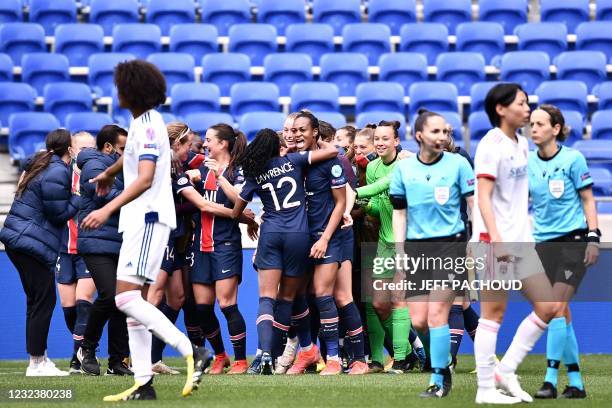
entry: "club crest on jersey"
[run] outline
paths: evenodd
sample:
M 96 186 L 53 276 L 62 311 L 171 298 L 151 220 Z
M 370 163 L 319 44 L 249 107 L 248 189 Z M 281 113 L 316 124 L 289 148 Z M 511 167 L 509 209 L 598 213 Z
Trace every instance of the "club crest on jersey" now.
M 450 188 L 447 186 L 439 186 L 434 188 L 434 197 L 436 201 L 439 205 L 445 205 L 448 201 L 450 197 Z
M 153 128 L 147 128 L 146 132 L 146 136 L 148 140 L 152 140 L 151 141 L 155 139 L 155 132 Z
M 180 186 L 182 186 L 188 183 L 188 181 L 187 177 L 182 177 L 178 179 L 177 184 Z
M 548 185 L 549 183 L 549 190 L 552 196 L 556 199 L 558 199 L 563 195 L 564 191 L 564 180 L 562 179 L 550 179 Z
M 337 165 L 332 166 L 331 171 L 333 177 L 339 177 L 342 173 L 342 169 L 340 165 L 336 164 Z

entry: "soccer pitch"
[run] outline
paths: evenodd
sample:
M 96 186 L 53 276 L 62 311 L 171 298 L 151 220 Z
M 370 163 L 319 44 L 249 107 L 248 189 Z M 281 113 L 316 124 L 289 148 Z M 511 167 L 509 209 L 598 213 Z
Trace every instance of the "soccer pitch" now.
M 429 374 L 411 373 L 403 375 L 377 374 L 361 376 L 351 376 L 321 377 L 313 374 L 295 377 L 283 376 L 227 376 L 204 376 L 199 390 L 187 398 L 181 398 L 180 393 L 184 380 L 183 375 L 156 377 L 155 382 L 158 401 L 132 401 L 124 404 L 146 407 L 255 407 L 376 407 L 381 408 L 418 406 L 419 408 L 430 407 L 460 407 L 473 406 L 476 389 L 476 375 L 468 373 L 474 368 L 474 360 L 472 355 L 461 355 L 455 376 L 452 393 L 444 400 L 423 400 L 417 396 L 427 385 Z M 121 377 L 96 377 L 78 376 L 46 378 L 24 378 L 26 361 L 0 361 L 0 406 L 39 407 L 85 407 L 89 408 L 115 405 L 101 402 L 104 395 L 117 393 L 131 386 L 133 379 Z M 582 365 L 588 396 L 586 400 L 535 400 L 534 406 L 561 406 L 612 407 L 612 389 L 610 385 L 610 368 L 612 364 L 612 355 L 588 355 L 582 357 Z M 12 401 L 7 398 L 9 389 L 71 389 L 75 397 L 68 401 L 57 400 L 53 401 Z M 521 366 L 519 372 L 523 388 L 531 394 L 542 385 L 545 367 L 545 356 L 532 354 Z M 167 359 L 168 364 L 183 371 L 183 361 L 179 359 Z M 566 384 L 565 369 L 561 367 L 559 391 L 563 390 Z M 68 360 L 59 360 L 55 363 L 62 369 L 68 369 Z

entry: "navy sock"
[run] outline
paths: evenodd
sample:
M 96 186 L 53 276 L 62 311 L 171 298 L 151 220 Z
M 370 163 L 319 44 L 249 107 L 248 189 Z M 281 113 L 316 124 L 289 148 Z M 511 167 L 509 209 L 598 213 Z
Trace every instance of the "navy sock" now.
M 448 321 L 448 325 L 450 330 L 450 353 L 454 361 L 457 354 L 461 343 L 464 331 L 464 318 L 463 309 L 462 305 L 452 305 L 449 315 Z
M 275 305 L 273 326 L 274 328 L 273 357 L 277 358 L 282 355 L 286 341 L 287 334 L 289 330 L 291 322 L 291 317 L 293 302 L 284 300 L 276 300 Z
M 386 331 L 385 330 L 384 347 L 385 349 L 392 358 L 393 358 L 394 355 L 393 344 L 391 336 L 386 333 Z
M 86 328 L 92 306 L 92 303 L 86 300 L 76 300 L 76 318 L 74 326 L 73 334 L 74 346 L 74 353 L 76 353 L 81 345 Z
M 200 304 L 196 304 L 196 310 L 197 314 L 200 318 L 200 323 L 204 336 L 209 342 L 214 351 L 215 355 L 224 353 L 225 351 L 220 331 L 219 322 L 214 312 L 214 305 Z
M 346 335 L 347 335 L 350 353 L 348 353 L 354 361 L 364 361 L 364 340 L 363 329 L 360 314 L 354 302 L 352 302 L 337 310 L 341 322 L 346 329 Z M 345 348 L 347 344 L 345 341 Z
M 332 296 L 323 296 L 317 298 L 317 304 L 319 309 L 321 328 L 320 330 L 322 339 L 326 346 L 326 355 L 329 357 L 336 357 L 338 354 L 338 311 L 334 300 Z
M 198 346 L 204 346 L 204 338 L 202 330 L 200 326 L 196 311 L 196 305 L 193 298 L 187 298 L 184 303 L 182 308 L 183 312 L 184 324 L 186 328 L 188 337 L 192 343 Z
M 165 347 L 166 343 L 155 336 L 154 335 L 152 339 L 151 356 L 152 362 L 155 363 L 162 360 L 163 351 Z M 171 308 L 166 302 L 162 301 L 158 308 L 174 325 L 178 317 L 179 311 Z
M 235 360 L 246 360 L 246 325 L 243 317 L 236 304 L 221 309 L 226 319 L 230 336 L 230 338 L 234 351 L 234 356 Z
M 262 352 L 272 354 L 272 346 L 274 335 L 273 323 L 274 319 L 274 299 L 267 297 L 260 297 L 259 300 L 258 315 L 256 323 L 259 342 Z
M 312 344 L 310 311 L 306 297 L 307 296 L 297 296 L 294 301 L 292 310 L 291 325 L 298 337 L 300 345 L 300 347 L 306 347 Z
M 467 332 L 472 340 L 473 342 L 476 334 L 476 330 L 478 326 L 479 315 L 475 312 L 471 306 L 468 306 L 468 308 L 463 310 L 464 323 L 464 327 Z
M 307 299 L 310 312 L 311 314 L 310 325 L 311 340 L 313 344 L 317 344 L 319 338 L 320 324 L 320 316 L 318 306 L 316 299 L 318 299 L 313 295 L 308 295 Z
M 70 333 L 73 334 L 74 332 L 74 327 L 76 322 L 77 314 L 76 306 L 71 306 L 69 307 L 63 307 L 63 312 L 66 325 Z

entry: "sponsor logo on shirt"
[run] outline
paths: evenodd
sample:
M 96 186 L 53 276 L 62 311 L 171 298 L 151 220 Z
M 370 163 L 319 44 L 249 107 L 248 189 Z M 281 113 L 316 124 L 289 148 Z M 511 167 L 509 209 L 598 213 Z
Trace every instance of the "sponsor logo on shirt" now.
M 155 132 L 153 128 L 147 128 L 146 133 L 146 137 L 151 141 L 155 140 Z
M 527 167 L 525 164 L 524 166 L 516 167 L 510 169 L 510 177 L 513 178 L 522 178 L 526 176 L 527 174 Z
M 470 179 L 467 181 L 467 185 L 469 186 L 473 186 L 475 182 L 475 179 Z
M 581 177 L 582 182 L 583 181 L 591 177 L 590 174 L 590 172 L 588 172 L 584 173 Z
M 157 148 L 157 145 L 154 143 L 150 144 L 144 144 L 144 148 L 147 149 L 153 149 Z

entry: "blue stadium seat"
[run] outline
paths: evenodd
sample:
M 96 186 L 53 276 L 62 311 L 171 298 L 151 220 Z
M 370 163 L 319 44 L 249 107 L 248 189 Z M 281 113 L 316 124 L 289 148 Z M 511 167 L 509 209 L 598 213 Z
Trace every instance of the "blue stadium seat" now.
M 238 24 L 230 27 L 229 38 L 229 51 L 248 55 L 251 61 L 252 65 L 257 66 L 263 65 L 263 60 L 267 54 L 273 53 L 277 51 L 276 28 L 268 24 Z
M 148 56 L 147 60 L 157 66 L 164 75 L 166 80 L 167 94 L 170 94 L 173 85 L 184 82 L 195 82 L 194 72 L 195 64 L 194 58 L 190 55 L 185 53 L 155 53 Z
M 591 177 L 593 181 L 592 191 L 595 196 L 607 196 L 612 195 L 612 173 L 606 168 L 595 167 L 589 169 Z
M 384 53 L 390 52 L 390 39 L 391 33 L 389 27 L 383 24 L 373 23 L 359 23 L 355 24 L 349 24 L 345 25 L 342 32 L 343 42 L 342 48 L 344 52 L 352 52 L 365 54 L 368 59 L 370 65 L 376 65 L 380 56 Z
M 131 24 L 122 24 L 114 26 L 113 35 L 113 40 L 112 51 L 120 53 L 130 53 L 141 59 L 146 59 L 149 54 L 161 51 L 161 32 L 159 26 L 152 24 L 146 24 L 135 23 Z
M 0 3 L 0 24 L 22 21 L 22 17 L 23 13 L 21 0 L 5 0 Z
M 11 115 L 9 122 L 9 129 L 8 148 L 11 159 L 18 161 L 26 158 L 38 151 L 45 148 L 45 140 L 47 133 L 60 127 L 58 120 L 52 114 L 44 112 L 23 112 Z
M 9 123 L 9 118 L 13 113 L 34 111 L 35 107 L 34 102 L 35 102 L 36 94 L 35 90 L 29 85 L 24 83 L 0 82 L 0 122 L 6 125 Z
M 369 77 L 368 70 L 368 63 L 367 59 L 364 55 L 356 53 L 335 53 L 331 54 L 326 54 L 321 57 L 320 65 L 321 67 L 320 80 L 334 83 L 338 86 L 341 96 L 354 96 L 357 84 L 368 81 Z
M 500 78 L 502 81 L 519 83 L 528 94 L 533 94 L 538 85 L 542 82 L 550 79 L 550 60 L 548 54 L 540 51 L 517 51 L 504 54 L 501 60 L 501 67 Z
M 405 117 L 402 113 L 394 112 L 376 111 L 371 112 L 365 112 L 357 115 L 356 120 L 356 125 L 358 128 L 362 128 L 369 124 L 377 124 L 381 121 L 396 121 L 396 120 L 400 122 L 400 127 L 398 131 L 400 136 L 400 139 L 403 140 L 406 138 L 406 122 Z
M 227 113 L 215 112 L 207 112 L 203 113 L 195 113 L 191 114 L 184 118 L 184 122 L 192 129 L 202 135 L 204 135 L 207 129 L 212 126 L 216 124 L 223 123 L 233 126 L 234 125 L 234 121 L 231 115 Z
M 98 96 L 110 96 L 114 87 L 113 77 L 114 75 L 114 68 L 118 63 L 134 59 L 136 58 L 133 54 L 125 53 L 100 53 L 91 55 L 88 62 L 89 71 L 88 76 L 88 82 L 90 86 Z
M 597 204 L 597 210 L 598 214 L 612 214 L 612 202 L 606 201 L 598 201 Z
M 251 6 L 248 0 L 203 0 L 201 3 L 202 7 L 201 10 L 202 22 L 215 25 L 219 31 L 219 35 L 223 36 L 227 36 L 231 26 L 238 24 L 250 23 L 251 19 Z
M 416 22 L 416 0 L 370 0 L 368 3 L 368 21 L 371 23 L 381 23 L 386 25 L 390 28 L 392 35 L 399 35 L 401 26 L 408 23 L 412 23 Z
M 56 82 L 45 85 L 44 92 L 44 110 L 54 115 L 59 121 L 62 126 L 65 126 L 65 119 L 67 114 L 77 112 L 91 112 L 92 108 L 92 96 L 90 88 L 86 84 L 65 82 Z
M 382 111 L 387 111 L 403 113 L 405 109 L 404 100 L 405 91 L 401 85 L 393 82 L 366 82 L 358 85 L 356 89 L 356 105 L 355 109 L 356 115 L 363 112 Z
M 137 0 L 92 0 L 90 8 L 90 13 L 89 22 L 101 25 L 104 31 L 104 34 L 108 36 L 112 35 L 114 26 L 120 24 L 135 23 L 139 23 L 139 5 Z
M 538 97 L 538 104 L 548 103 L 555 105 L 562 110 L 573 110 L 579 112 L 584 116 L 587 114 L 587 88 L 584 82 L 567 80 L 559 80 L 555 81 L 545 81 L 536 89 L 535 93 Z
M 43 28 L 39 24 L 31 23 L 5 23 L 0 25 L 0 51 L 9 55 L 12 59 L 14 64 L 19 65 L 24 54 L 38 52 L 46 52 L 47 48 L 45 42 L 45 34 Z
M 442 23 L 446 25 L 450 34 L 454 36 L 455 32 L 456 26 L 461 23 L 472 21 L 472 4 L 471 0 L 424 0 L 423 6 L 424 18 L 424 22 L 431 22 Z
M 569 33 L 574 33 L 577 26 L 581 23 L 589 20 L 589 0 L 565 0 L 561 1 L 557 0 L 541 0 L 540 7 L 541 21 L 546 22 L 562 22 L 567 28 Z
M 596 20 L 607 21 L 612 21 L 612 0 L 597 0 L 596 5 Z
M 217 52 L 219 47 L 217 42 L 218 32 L 215 26 L 208 24 L 183 24 L 173 26 L 170 32 L 170 41 L 169 50 L 172 52 L 177 52 L 190 54 L 197 62 L 201 61 L 203 56 L 209 54 Z
M 176 116 L 170 113 L 166 112 L 163 112 L 161 113 L 164 123 L 176 122 L 177 120 Z
M 285 114 L 278 112 L 251 112 L 243 115 L 239 122 L 239 129 L 246 135 L 248 140 L 254 139 L 258 131 L 264 128 L 269 128 L 276 131 L 282 130 L 285 119 Z
M 506 35 L 512 35 L 516 26 L 520 24 L 527 23 L 528 17 L 528 0 L 479 0 L 479 21 L 485 21 L 496 22 L 500 24 L 504 27 L 504 31 Z
M 257 22 L 274 25 L 277 30 L 279 35 L 285 35 L 286 29 L 288 25 L 300 23 L 305 23 L 306 19 L 305 6 L 304 0 L 285 0 L 281 1 L 263 1 L 258 8 L 257 18 Z
M 5 54 L 0 54 L 0 81 L 13 81 L 13 71 L 14 65 L 12 60 L 9 55 Z
M 250 72 L 250 60 L 247 55 L 236 53 L 219 53 L 217 54 L 209 54 L 203 57 L 202 62 L 202 68 L 203 72 L 201 82 L 210 82 L 219 86 L 222 96 L 229 96 L 231 86 L 235 83 L 249 81 L 251 77 Z
M 117 89 L 113 87 L 112 94 L 112 116 L 114 121 L 121 126 L 125 128 L 128 128 L 132 119 L 132 116 L 129 110 L 119 107 L 119 103 L 117 95 Z
M 529 23 L 516 26 L 515 33 L 518 37 L 518 49 L 526 51 L 542 51 L 547 53 L 552 61 L 558 54 L 567 50 L 567 27 L 561 23 Z
M 504 53 L 505 46 L 504 39 L 504 32 L 503 28 L 500 24 L 493 22 L 473 22 L 459 24 L 456 29 L 457 41 L 456 46 L 458 51 L 475 52 L 481 53 L 485 59 L 486 64 L 493 65 L 494 59 Z
M 597 95 L 599 99 L 598 108 L 600 110 L 612 110 L 612 81 L 601 83 L 598 89 Z
M 564 144 L 569 146 L 574 142 L 583 138 L 583 134 L 585 123 L 583 116 L 580 112 L 567 110 L 563 110 L 562 113 L 564 117 L 566 127 L 568 127 L 570 131 Z
M 61 24 L 72 23 L 76 23 L 76 18 L 77 14 L 76 5 L 74 0 L 30 0 L 29 21 L 40 24 L 42 25 L 47 35 L 53 35 L 56 27 Z
M 106 113 L 98 112 L 78 112 L 76 113 L 71 113 L 66 116 L 65 125 L 67 129 L 74 133 L 81 131 L 85 131 L 95 136 L 97 135 L 101 128 L 107 125 L 113 124 L 114 122 L 110 116 Z
M 146 18 L 147 23 L 155 24 L 159 26 L 163 35 L 165 36 L 169 35 L 171 28 L 176 25 L 195 23 L 195 5 L 193 0 L 174 0 L 170 1 L 164 0 L 149 0 L 149 3 L 147 7 Z
M 451 82 L 455 84 L 460 95 L 469 95 L 471 87 L 474 83 L 480 82 L 485 80 L 485 60 L 481 54 L 474 52 L 455 52 L 451 53 L 443 53 L 439 55 L 436 61 L 437 71 L 437 80 L 447 82 Z
M 612 110 L 600 110 L 593 113 L 591 120 L 592 132 L 592 139 L 603 139 L 612 140 Z
M 238 121 L 242 115 L 249 112 L 261 112 L 268 111 L 275 112 L 279 111 L 279 90 L 275 83 L 257 82 L 244 82 L 235 84 L 231 88 L 230 94 L 231 100 L 230 112 Z
M 344 25 L 352 23 L 357 23 L 361 22 L 361 0 L 314 0 L 312 8 L 313 12 L 313 21 L 317 23 L 325 23 L 330 25 L 333 27 L 335 35 L 341 35 Z
M 612 171 L 612 144 L 609 140 L 595 139 L 593 140 L 580 140 L 573 143 L 572 148 L 580 151 L 585 156 L 588 165 L 592 172 L 594 168 L 604 168 Z
M 487 132 L 493 127 L 485 111 L 475 111 L 470 114 L 468 120 L 468 125 L 470 133 L 470 140 L 478 140 L 482 139 Z
M 287 27 L 286 32 L 286 52 L 294 52 L 305 53 L 310 55 L 315 65 L 319 65 L 320 57 L 326 53 L 330 53 L 334 51 L 334 36 L 333 29 L 330 25 L 324 24 L 308 23 L 310 24 L 294 24 Z
M 583 23 L 578 26 L 576 32 L 576 48 L 579 50 L 600 51 L 609 57 L 609 61 L 612 62 L 612 21 L 597 21 L 593 22 Z
M 416 82 L 427 81 L 428 74 L 427 69 L 427 62 L 426 58 L 423 54 L 402 52 L 383 54 L 380 58 L 378 63 L 379 69 L 379 81 L 389 81 L 398 83 L 404 87 L 406 94 L 411 84 Z
M 402 150 L 405 150 L 416 154 L 419 150 L 420 149 L 418 144 L 414 138 L 411 138 L 407 140 L 402 140 L 400 143 Z
M 411 23 L 403 26 L 400 31 L 400 45 L 398 51 L 405 52 L 412 52 L 425 54 L 429 65 L 434 65 L 437 57 L 440 53 L 448 51 L 449 47 L 448 40 L 448 29 L 444 24 L 436 23 Z
M 605 54 L 599 51 L 572 51 L 566 52 L 559 55 L 556 60 L 557 70 L 557 78 L 563 80 L 575 80 L 584 82 L 587 86 L 588 90 L 592 91 L 594 87 L 600 83 L 605 81 L 607 76 L 606 65 L 607 59 Z
M 290 94 L 291 86 L 296 83 L 310 81 L 312 80 L 312 61 L 309 55 L 298 53 L 277 53 L 269 54 L 264 60 L 264 81 L 274 83 L 278 86 L 281 96 L 287 96 Z
M 179 117 L 185 117 L 191 114 L 201 112 L 216 112 L 220 111 L 220 91 L 217 85 L 210 83 L 183 83 L 172 86 L 171 97 L 172 101 L 171 105 L 171 109 L 174 114 Z
M 452 130 L 452 134 L 455 139 L 462 140 L 462 128 L 463 126 L 461 118 L 457 112 L 447 111 L 441 111 L 437 113 L 442 115 L 447 123 L 451 126 Z M 413 116 L 413 122 L 416 121 L 416 116 Z
M 336 84 L 325 82 L 305 82 L 294 84 L 291 88 L 291 111 L 298 111 L 304 109 L 308 109 L 314 112 L 337 112 L 340 110 L 339 105 L 339 90 Z
M 44 86 L 50 83 L 65 81 L 69 81 L 69 65 L 67 57 L 61 54 L 31 53 L 23 56 L 21 65 L 22 67 L 22 81 L 28 83 L 37 91 L 38 95 L 42 95 L 44 90 Z
M 71 66 L 83 67 L 87 65 L 89 56 L 95 53 L 104 52 L 104 34 L 100 25 L 93 24 L 74 23 L 76 24 L 64 24 L 57 27 L 55 33 L 55 52 L 63 54 L 67 57 Z
M 414 84 L 409 88 L 410 106 L 410 114 L 413 115 L 421 108 L 437 112 L 447 111 L 458 112 L 458 101 L 457 103 L 458 93 L 457 88 L 453 83 L 443 82 L 420 82 Z
M 470 94 L 471 103 L 470 104 L 470 112 L 485 111 L 484 103 L 486 96 L 490 89 L 499 82 L 491 81 L 493 82 L 482 82 L 474 84 L 471 89 Z
M 336 112 L 316 112 L 315 110 L 314 114 L 319 121 L 324 121 L 332 125 L 336 130 L 347 125 L 346 117 L 342 113 Z

